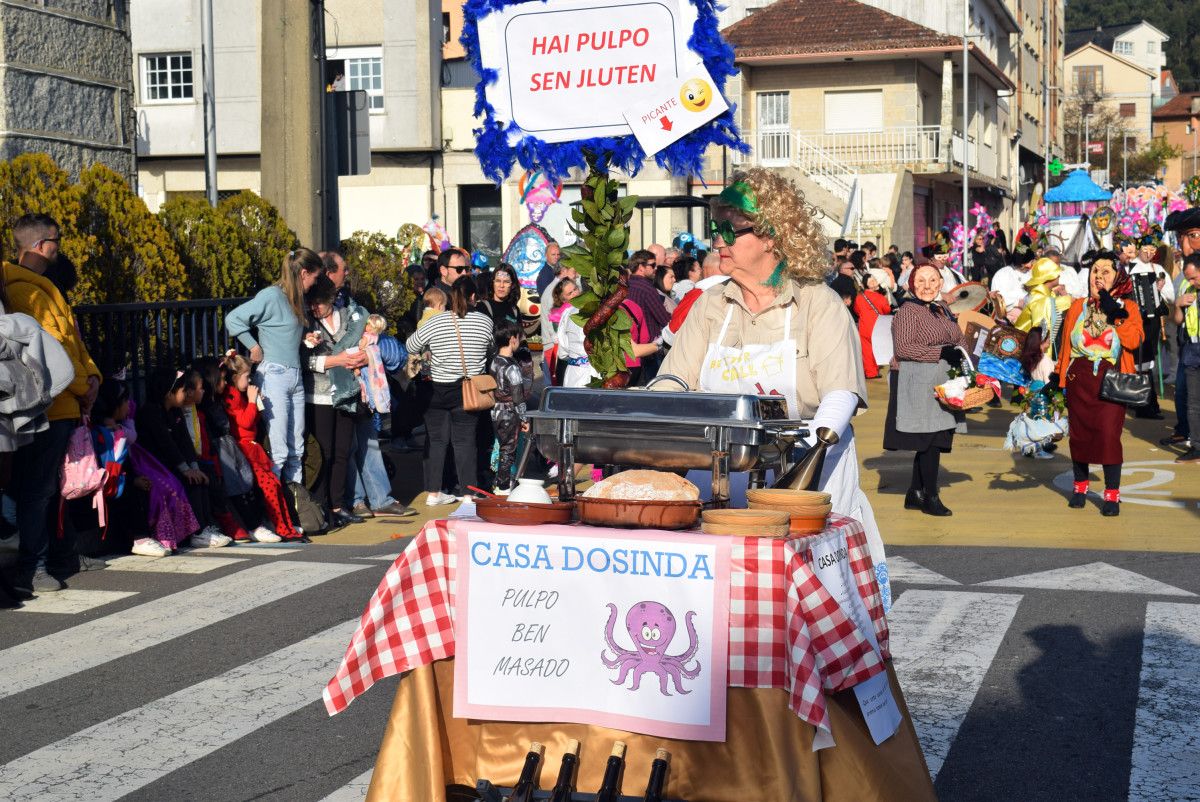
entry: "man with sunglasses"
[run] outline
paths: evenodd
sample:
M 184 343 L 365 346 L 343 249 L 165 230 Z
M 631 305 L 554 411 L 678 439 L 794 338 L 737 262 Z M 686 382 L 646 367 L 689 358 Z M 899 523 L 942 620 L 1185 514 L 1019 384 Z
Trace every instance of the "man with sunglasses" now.
M 663 328 L 669 324 L 671 316 L 653 283 L 658 263 L 655 255 L 651 249 L 636 251 L 629 260 L 628 265 L 630 276 L 628 282 L 628 297 L 641 308 L 645 317 L 648 335 L 651 341 L 658 341 Z M 647 364 L 644 358 L 643 367 Z
M 65 588 L 60 578 L 78 571 L 72 538 L 51 536 L 52 520 L 57 524 L 58 474 L 66 454 L 69 438 L 96 398 L 100 385 L 100 372 L 83 345 L 71 307 L 51 281 L 41 274 L 57 260 L 60 232 L 57 222 L 45 214 L 28 214 L 15 221 L 12 230 L 18 251 L 18 264 L 3 263 L 3 274 L 10 307 L 4 311 L 28 314 L 63 346 L 74 368 L 74 380 L 52 402 L 46 413 L 50 426 L 34 435 L 33 441 L 17 450 L 12 461 L 16 469 L 7 490 L 14 502 L 19 541 L 17 573 L 13 586 L 22 598 Z
M 446 298 L 450 298 L 451 287 L 457 279 L 466 274 L 468 267 L 468 257 L 464 252 L 456 248 L 450 248 L 438 255 L 437 259 L 438 279 L 434 286 L 446 294 Z

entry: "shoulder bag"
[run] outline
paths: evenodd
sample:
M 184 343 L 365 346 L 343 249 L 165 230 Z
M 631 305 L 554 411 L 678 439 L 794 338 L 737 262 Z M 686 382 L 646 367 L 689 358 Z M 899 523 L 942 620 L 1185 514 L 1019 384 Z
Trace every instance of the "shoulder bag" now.
M 489 410 L 495 406 L 495 391 L 497 387 L 495 379 L 487 373 L 476 376 L 469 376 L 467 368 L 461 334 L 457 316 L 451 311 L 452 320 L 456 331 L 463 375 L 462 382 L 462 397 L 464 410 L 470 412 L 484 411 Z
M 1103 400 L 1137 408 L 1149 402 L 1151 390 L 1151 380 L 1149 374 L 1139 373 L 1123 373 L 1114 367 L 1107 371 L 1102 379 L 1098 396 Z

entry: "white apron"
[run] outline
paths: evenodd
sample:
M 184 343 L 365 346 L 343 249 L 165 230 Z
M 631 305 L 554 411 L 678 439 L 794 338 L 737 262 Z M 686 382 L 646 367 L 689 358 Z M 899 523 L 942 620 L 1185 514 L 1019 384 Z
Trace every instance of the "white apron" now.
M 707 392 L 784 396 L 792 419 L 800 419 L 796 374 L 798 357 L 807 357 L 807 342 L 800 348 L 791 331 L 793 307 L 787 306 L 783 337 L 775 343 L 746 345 L 739 348 L 722 346 L 733 314 L 732 306 L 728 311 L 716 341 L 708 345 L 698 379 L 698 391 Z M 819 487 L 830 494 L 833 512 L 856 519 L 863 524 L 886 610 L 891 607 L 891 596 L 883 544 L 869 501 L 859 486 L 859 474 L 853 427 L 848 426 L 838 443 L 828 450 L 823 466 Z M 730 500 L 733 507 L 746 507 L 747 472 L 737 472 L 730 476 Z M 692 480 L 701 490 L 702 498 L 711 498 L 711 483 L 707 472 L 697 472 Z M 815 443 L 815 432 L 803 443 L 809 448 Z

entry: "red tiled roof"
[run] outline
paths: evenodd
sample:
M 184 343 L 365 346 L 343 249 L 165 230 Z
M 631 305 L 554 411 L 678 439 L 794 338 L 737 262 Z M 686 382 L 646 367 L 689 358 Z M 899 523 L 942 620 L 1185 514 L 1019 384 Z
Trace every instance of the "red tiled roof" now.
M 1190 93 L 1180 93 L 1154 111 L 1152 115 L 1152 119 L 1171 119 L 1188 118 L 1192 116 L 1191 108 L 1193 99 L 1200 96 L 1200 91 Z
M 779 0 L 724 29 L 723 36 L 734 46 L 737 57 L 779 56 L 824 53 L 903 50 L 961 46 L 962 38 L 946 35 L 855 0 Z

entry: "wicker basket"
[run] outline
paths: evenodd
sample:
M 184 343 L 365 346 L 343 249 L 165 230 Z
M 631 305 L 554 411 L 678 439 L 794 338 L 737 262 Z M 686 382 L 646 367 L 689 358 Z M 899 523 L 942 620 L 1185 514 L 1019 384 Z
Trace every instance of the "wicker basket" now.
M 937 399 L 948 409 L 958 411 L 966 411 L 982 407 L 991 401 L 996 396 L 991 387 L 977 387 L 969 387 L 964 394 L 962 406 L 949 403 L 944 394 L 936 391 Z

